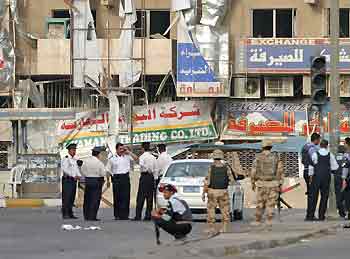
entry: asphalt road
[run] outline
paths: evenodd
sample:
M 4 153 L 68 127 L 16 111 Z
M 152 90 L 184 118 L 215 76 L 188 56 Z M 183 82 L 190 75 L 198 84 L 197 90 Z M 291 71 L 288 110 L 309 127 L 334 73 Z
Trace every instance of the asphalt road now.
M 349 249 L 350 241 L 350 229 L 341 229 L 333 235 L 325 236 L 319 239 L 309 240 L 303 240 L 299 243 L 291 246 L 272 249 L 258 252 L 256 251 L 252 251 L 248 252 L 244 255 L 240 256 L 239 259 L 329 259 L 333 258 L 340 259 L 349 259 L 350 257 Z
M 46 209 L 0 209 L 0 259 L 56 259 L 60 258 L 89 259 L 106 259 L 129 258 L 134 254 L 143 251 L 152 251 L 156 246 L 155 242 L 154 227 L 153 223 L 147 222 L 115 221 L 113 217 L 113 213 L 111 209 L 100 210 L 100 217 L 102 221 L 95 224 L 84 222 L 81 218 L 81 214 L 77 213 L 80 219 L 71 221 L 63 221 L 60 216 L 59 209 L 55 208 L 50 208 Z M 91 230 L 67 231 L 61 230 L 62 224 L 71 224 L 75 226 L 87 227 L 92 225 L 96 226 L 100 226 L 103 230 L 95 231 Z M 205 224 L 196 222 L 192 236 L 197 237 L 204 230 Z M 163 243 L 170 243 L 173 239 L 162 231 L 161 236 Z
M 80 219 L 71 221 L 63 221 L 60 216 L 60 211 L 56 208 L 48 208 L 46 209 L 0 209 L 0 259 L 59 259 L 64 258 L 73 259 L 120 259 L 143 258 L 140 254 L 150 254 L 156 250 L 163 249 L 167 251 L 167 244 L 172 243 L 172 238 L 164 232 L 160 233 L 163 244 L 160 248 L 155 245 L 154 225 L 149 222 L 113 221 L 113 213 L 111 209 L 100 210 L 100 217 L 102 221 L 95 224 L 90 224 Z M 341 229 L 336 235 L 332 235 L 313 240 L 306 240 L 292 246 L 262 251 L 250 251 L 242 255 L 229 258 L 246 259 L 326 259 L 330 258 L 349 259 L 350 229 Z M 65 231 L 61 229 L 62 224 L 78 225 L 84 228 L 93 225 L 103 228 L 97 231 L 89 230 Z M 195 222 L 191 238 L 197 238 L 201 236 L 206 225 L 203 223 Z M 155 255 L 152 259 L 164 259 Z M 204 259 L 209 259 L 209 257 L 200 257 Z M 81 218 L 81 214 L 77 214 Z

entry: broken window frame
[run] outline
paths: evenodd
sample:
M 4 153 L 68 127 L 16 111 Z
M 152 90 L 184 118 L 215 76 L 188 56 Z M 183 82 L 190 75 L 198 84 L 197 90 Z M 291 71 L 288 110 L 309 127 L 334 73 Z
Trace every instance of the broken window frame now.
M 151 16 L 152 12 L 167 12 L 169 15 L 168 27 L 170 26 L 171 22 L 171 14 L 170 9 L 150 9 L 142 10 L 138 9 L 137 11 L 136 9 L 138 19 L 137 23 L 135 25 L 135 38 L 144 38 L 151 39 L 151 35 L 158 33 L 162 35 L 165 31 L 165 30 L 162 32 L 158 32 L 151 34 L 151 25 L 152 27 L 151 20 Z M 144 24 L 145 28 L 143 30 L 144 33 L 142 35 L 142 21 L 138 21 L 142 16 L 138 14 L 141 13 L 144 12 L 145 16 L 144 17 Z M 170 33 L 164 36 L 165 38 L 169 39 L 170 37 Z M 138 24 L 140 24 L 140 27 L 138 27 Z
M 250 14 L 251 20 L 251 36 L 254 38 L 260 38 L 257 36 L 255 36 L 256 34 L 254 30 L 254 11 L 260 10 L 271 11 L 272 11 L 272 34 L 271 38 L 292 38 L 297 36 L 296 30 L 297 26 L 297 9 L 295 8 L 259 8 L 255 9 L 251 9 L 251 16 Z M 292 28 L 292 32 L 291 35 L 284 36 L 277 36 L 277 12 L 280 10 L 290 10 L 292 14 L 291 17 L 292 19 L 291 24 Z M 268 37 L 260 37 L 263 38 L 270 38 Z

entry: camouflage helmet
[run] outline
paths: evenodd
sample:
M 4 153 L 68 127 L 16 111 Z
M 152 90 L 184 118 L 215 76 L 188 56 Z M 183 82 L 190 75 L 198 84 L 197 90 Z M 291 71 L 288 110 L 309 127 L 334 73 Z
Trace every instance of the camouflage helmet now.
M 218 159 L 223 160 L 224 158 L 224 152 L 221 150 L 217 149 L 213 151 L 212 156 L 213 159 Z
M 273 144 L 271 140 L 263 140 L 262 143 L 262 148 L 271 147 L 273 146 Z

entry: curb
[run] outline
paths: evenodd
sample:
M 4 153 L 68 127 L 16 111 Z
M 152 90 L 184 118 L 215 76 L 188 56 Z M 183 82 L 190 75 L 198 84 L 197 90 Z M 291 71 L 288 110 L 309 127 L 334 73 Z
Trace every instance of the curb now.
M 269 249 L 291 245 L 297 243 L 302 240 L 305 239 L 315 238 L 320 236 L 324 236 L 329 234 L 337 229 L 342 223 L 335 223 L 334 225 L 316 230 L 316 231 L 309 232 L 295 236 L 286 238 L 282 240 L 278 239 L 259 241 L 255 241 L 250 243 L 244 244 L 237 246 L 231 245 L 233 246 L 227 246 L 212 248 L 206 248 L 197 250 L 197 253 L 217 257 L 222 257 L 242 254 L 242 253 L 253 250 L 262 250 Z M 188 253 L 192 254 L 189 250 Z
M 61 200 L 59 199 L 0 199 L 0 208 L 33 208 L 52 207 L 57 207 L 61 205 Z

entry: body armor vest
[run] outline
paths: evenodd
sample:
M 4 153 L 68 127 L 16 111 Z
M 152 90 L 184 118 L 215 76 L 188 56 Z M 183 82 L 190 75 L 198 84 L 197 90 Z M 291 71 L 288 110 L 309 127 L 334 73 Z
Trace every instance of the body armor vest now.
M 228 169 L 228 167 L 226 166 L 219 167 L 211 165 L 211 172 L 209 188 L 216 189 L 227 189 L 229 184 Z
M 259 154 L 257 158 L 257 178 L 258 180 L 267 181 L 273 181 L 278 180 L 277 176 L 277 172 L 278 160 L 279 160 L 278 155 L 273 153 L 268 153 L 270 154 Z

